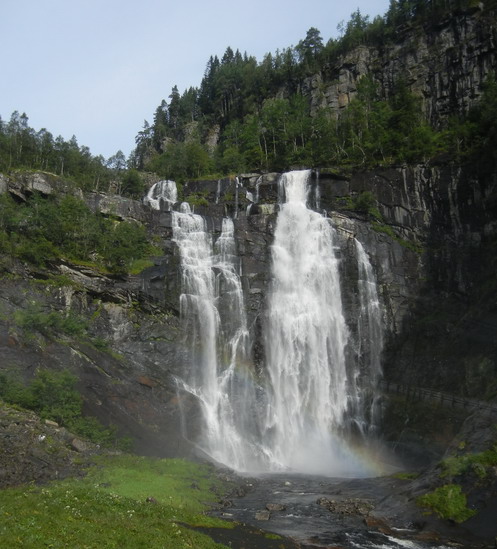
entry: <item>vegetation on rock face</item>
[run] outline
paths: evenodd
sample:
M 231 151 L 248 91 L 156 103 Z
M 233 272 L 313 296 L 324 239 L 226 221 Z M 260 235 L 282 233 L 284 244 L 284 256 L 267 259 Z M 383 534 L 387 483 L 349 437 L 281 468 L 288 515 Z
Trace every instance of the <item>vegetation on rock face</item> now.
M 468 508 L 466 497 L 459 485 L 455 484 L 446 484 L 425 495 L 421 496 L 417 499 L 417 503 L 423 507 L 427 507 L 436 513 L 439 517 L 452 520 L 459 523 L 464 521 L 475 515 L 477 511 Z
M 52 337 L 63 334 L 70 336 L 82 336 L 86 335 L 88 327 L 87 321 L 82 317 L 71 312 L 53 311 L 47 312 L 43 311 L 37 303 L 33 303 L 26 309 L 19 309 L 14 314 L 14 321 L 16 325 L 22 328 L 28 333 L 39 332 L 48 337 Z
M 377 201 L 373 194 L 369 191 L 364 191 L 354 197 L 348 196 L 336 199 L 338 209 L 356 211 L 365 214 L 376 220 L 381 221 L 382 217 L 377 206 Z
M 89 470 L 86 478 L 67 480 L 42 486 L 23 486 L 0 491 L 1 524 L 0 529 L 0 545 L 11 548 L 68 547 L 93 548 L 116 547 L 133 549 L 143 547 L 148 549 L 170 547 L 176 549 L 198 547 L 209 549 L 225 547 L 214 542 L 207 536 L 190 529 L 196 526 L 230 527 L 227 523 L 203 515 L 207 502 L 216 500 L 226 487 L 214 474 L 211 468 L 180 460 L 156 460 L 123 455 L 118 457 L 98 457 L 98 466 Z
M 461 454 L 450 456 L 442 460 L 437 467 L 438 475 L 438 482 L 445 483 L 435 489 L 417 498 L 418 505 L 425 507 L 436 513 L 439 517 L 461 523 L 477 514 L 481 505 L 481 493 L 494 493 L 495 489 L 497 458 L 497 444 L 494 437 L 490 447 L 483 451 L 475 453 L 465 452 L 466 446 L 465 442 L 460 443 L 455 452 Z M 471 500 L 473 503 L 468 508 L 467 496 L 472 496 Z M 476 508 L 470 508 L 475 502 Z
M 293 165 L 319 166 L 340 164 L 368 165 L 426 161 L 441 153 L 450 153 L 454 158 L 475 159 L 474 150 L 483 151 L 494 163 L 490 143 L 495 143 L 489 122 L 495 118 L 495 90 L 488 86 L 479 108 L 466 117 L 447 121 L 445 127 L 432 128 L 422 116 L 421 98 L 412 93 L 404 80 L 409 75 L 397 74 L 388 92 L 370 75 L 359 80 L 357 94 L 339 114 L 327 106 L 311 108 L 309 95 L 305 90 L 307 77 L 326 73 L 347 53 L 360 46 L 383 48 L 396 41 L 399 30 L 416 26 L 425 33 L 435 21 L 471 10 L 496 8 L 495 0 L 478 4 L 472 0 L 441 0 L 427 3 L 423 0 L 393 0 L 386 14 L 371 21 L 357 10 L 346 24 L 341 25 L 342 37 L 324 44 L 319 31 L 312 27 L 297 45 L 265 56 L 262 62 L 228 47 L 221 59 L 211 56 L 199 88 L 190 88 L 181 95 L 175 85 L 167 103 L 164 99 L 156 110 L 151 124 L 146 122 L 136 138 L 137 147 L 129 159 L 135 168 L 155 171 L 164 177 L 179 180 L 215 173 L 230 173 L 254 170 L 281 171 Z
M 67 371 L 39 370 L 31 382 L 26 386 L 11 373 L 5 372 L 0 372 L 0 398 L 6 402 L 34 411 L 43 419 L 52 420 L 65 427 L 74 433 L 85 437 L 95 443 L 109 445 L 127 446 L 127 441 L 118 442 L 115 429 L 107 428 L 100 424 L 96 418 L 82 416 L 82 410 L 83 400 L 76 388 L 77 377 Z
M 460 456 L 451 456 L 445 459 L 441 463 L 442 470 L 441 477 L 444 478 L 448 477 L 451 478 L 468 473 L 472 473 L 481 479 L 486 478 L 490 473 L 490 468 L 497 466 L 497 442 L 490 449 L 477 453 L 471 453 Z
M 372 74 L 362 78 L 352 100 L 348 97 L 340 113 L 326 106 L 311 106 L 307 79 L 313 75 L 327 76 L 332 67 L 343 61 L 343 56 L 361 45 L 380 49 L 397 42 L 399 33 L 415 28 L 428 33 L 435 22 L 476 10 L 489 10 L 497 7 L 496 0 L 454 0 L 392 0 L 386 14 L 371 20 L 356 10 L 348 22 L 339 24 L 341 37 L 324 42 L 318 29 L 312 27 L 298 44 L 265 56 L 260 63 L 253 57 L 228 47 L 222 57 L 211 56 L 199 87 L 191 87 L 182 93 L 174 86 L 168 98 L 156 108 L 152 123 L 146 121 L 136 137 L 136 148 L 127 160 L 120 150 L 108 160 L 92 156 L 87 147 L 80 147 L 74 136 L 68 143 L 44 129 L 37 132 L 29 127 L 27 114 L 13 113 L 9 122 L 0 121 L 0 172 L 18 168 L 44 170 L 75 179 L 84 190 L 103 190 L 137 198 L 144 194 L 144 185 L 140 171 L 146 170 L 179 182 L 188 179 L 247 171 L 281 171 L 295 165 L 318 166 L 345 164 L 364 166 L 393 163 L 426 161 L 441 153 L 449 153 L 456 159 L 474 162 L 483 170 L 490 171 L 495 164 L 496 137 L 493 122 L 497 114 L 497 91 L 495 82 L 490 81 L 478 107 L 466 116 L 447 119 L 444 127 L 431 127 L 422 115 L 421 98 L 411 91 L 405 80 L 409 75 L 397 73 L 386 91 Z M 318 77 L 317 86 L 324 85 Z
M 153 250 L 148 242 L 145 228 L 137 223 L 115 221 L 91 212 L 82 199 L 68 195 L 53 199 L 34 196 L 28 199 L 26 203 L 19 204 L 6 193 L 0 196 L 0 253 L 14 256 L 42 268 L 52 261 L 63 258 L 76 262 L 85 262 L 112 273 L 125 273 L 131 270 L 135 261 L 145 259 Z
M 37 131 L 29 126 L 29 117 L 25 114 L 14 110 L 9 121 L 5 122 L 0 119 L 0 172 L 8 173 L 14 170 L 33 170 L 49 172 L 74 181 L 84 190 L 113 192 L 134 198 L 139 198 L 143 195 L 144 187 L 140 174 L 134 170 L 127 170 L 127 162 L 124 154 L 121 150 L 107 160 L 100 156 L 93 156 L 88 147 L 79 145 L 75 135 L 67 142 L 60 136 L 54 139 L 53 135 L 44 128 Z
M 329 108 L 322 107 L 314 116 L 310 116 L 310 106 L 307 99 L 298 92 L 287 98 L 267 97 L 259 107 L 252 105 L 250 110 L 239 115 L 217 121 L 220 129 L 219 143 L 210 156 L 199 134 L 195 145 L 196 153 L 189 152 L 193 144 L 173 138 L 160 142 L 158 149 L 154 149 L 154 133 L 160 131 L 155 124 L 148 127 L 144 135 L 140 133 L 133 163 L 138 167 L 154 171 L 166 178 L 181 180 L 211 173 L 233 173 L 250 170 L 281 171 L 292 165 L 331 165 L 339 164 L 368 165 L 382 162 L 427 160 L 441 149 L 441 134 L 422 121 L 420 102 L 401 81 L 388 101 L 380 97 L 372 81 L 363 78 L 356 97 L 337 121 Z M 228 63 L 237 63 L 236 58 Z M 222 63 L 217 70 L 222 70 Z

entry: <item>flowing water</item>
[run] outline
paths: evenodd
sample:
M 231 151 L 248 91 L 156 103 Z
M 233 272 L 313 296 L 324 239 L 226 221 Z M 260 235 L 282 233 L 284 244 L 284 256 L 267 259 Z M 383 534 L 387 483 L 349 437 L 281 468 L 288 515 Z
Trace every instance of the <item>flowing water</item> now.
M 363 469 L 346 444 L 343 429 L 349 409 L 349 401 L 354 396 L 350 389 L 354 382 L 354 372 L 348 373 L 345 350 L 349 339 L 349 332 L 344 318 L 337 258 L 335 254 L 335 233 L 328 220 L 307 207 L 310 171 L 300 171 L 284 174 L 280 183 L 285 200 L 279 212 L 272 251 L 273 282 L 269 291 L 267 337 L 267 369 L 269 376 L 269 402 L 265 423 L 265 447 L 273 470 L 288 469 L 302 472 L 339 475 L 364 474 Z
M 354 314 L 345 315 L 339 267 L 338 238 L 330 220 L 308 207 L 308 202 L 318 203 L 318 189 L 310 190 L 308 170 L 285 174 L 280 181 L 281 201 L 271 253 L 271 280 L 268 291 L 265 332 L 266 359 L 262 371 L 256 374 L 251 358 L 251 346 L 232 219 L 223 219 L 222 230 L 217 239 L 207 230 L 205 219 L 192 213 L 187 203 L 172 213 L 173 237 L 180 252 L 182 284 L 180 311 L 190 355 L 184 377 L 178 383 L 180 389 L 194 396 L 202 411 L 202 436 L 196 443 L 214 459 L 237 471 L 263 474 L 253 481 L 246 496 L 234 500 L 230 508 L 219 511 L 220 515 L 256 527 L 263 527 L 294 539 L 284 541 L 284 547 L 325 547 L 394 549 L 436 547 L 434 543 L 408 540 L 415 532 L 399 532 L 399 537 L 370 531 L 361 515 L 331 513 L 319 503 L 324 498 L 346 502 L 351 498 L 379 502 L 390 492 L 392 480 L 387 477 L 374 478 L 374 469 L 365 466 L 350 442 L 354 433 L 366 447 L 378 422 L 377 384 L 381 376 L 381 355 L 383 343 L 382 311 L 373 270 L 368 255 L 360 242 L 354 239 L 357 278 L 352 285 L 356 294 Z M 261 523 L 259 512 L 275 502 L 280 510 L 270 512 L 270 522 Z M 247 528 L 237 533 L 240 543 L 233 542 L 233 547 L 246 547 Z M 266 547 L 251 530 L 256 538 L 252 547 Z
M 398 549 L 402 548 L 415 549 L 450 549 L 428 535 L 420 536 L 412 524 L 407 523 L 386 533 L 382 533 L 366 525 L 364 513 L 354 511 L 355 505 L 377 509 L 383 499 L 391 495 L 393 481 L 391 477 L 352 479 L 322 477 L 310 475 L 298 475 L 290 473 L 280 473 L 245 479 L 247 490 L 245 496 L 232 499 L 230 507 L 216 511 L 217 516 L 235 521 L 239 524 L 249 525 L 267 530 L 289 538 L 296 542 L 296 547 L 303 549 Z M 323 500 L 334 502 L 340 510 L 340 505 L 346 506 L 341 510 L 332 512 L 323 504 Z M 399 512 L 407 506 L 405 499 L 400 498 L 398 503 L 400 507 Z M 239 544 L 231 543 L 233 547 L 248 547 L 243 543 Z M 253 547 L 265 547 L 261 544 Z
M 177 201 L 177 191 L 176 182 L 169 180 L 162 180 L 152 185 L 143 201 L 144 203 L 149 205 L 152 209 L 160 210 L 163 205 L 169 210 Z
M 371 263 L 365 249 L 359 241 L 355 239 L 356 251 L 358 266 L 359 309 L 357 317 L 357 358 L 360 370 L 362 374 L 359 390 L 359 401 L 363 406 L 362 410 L 363 414 L 360 423 L 361 432 L 365 433 L 376 430 L 379 422 L 378 383 L 382 375 L 381 358 L 383 347 L 383 319 L 376 281 Z
M 381 372 L 381 311 L 371 265 L 361 244 L 356 241 L 359 278 L 357 283 L 360 306 L 357 318 L 355 354 L 347 350 L 354 346 L 345 318 L 342 300 L 336 233 L 329 220 L 309 207 L 308 202 L 318 202 L 320 189 L 309 186 L 310 171 L 295 171 L 283 175 L 279 183 L 280 205 L 271 253 L 271 281 L 268 293 L 265 332 L 266 364 L 257 377 L 250 359 L 250 343 L 232 219 L 224 218 L 221 233 L 215 243 L 202 217 L 191 213 L 187 204 L 183 204 L 180 212 L 173 212 L 173 237 L 180 251 L 182 276 L 181 316 L 191 352 L 189 372 L 180 382 L 183 389 L 195 396 L 200 404 L 204 423 L 199 446 L 213 458 L 239 471 L 278 472 L 283 471 L 340 476 L 366 476 L 372 473 L 349 446 L 352 425 L 366 438 L 376 420 L 375 387 Z
M 236 470 L 245 470 L 254 451 L 252 445 L 257 436 L 256 427 L 258 423 L 250 421 L 254 413 L 255 398 L 254 387 L 246 368 L 249 341 L 244 302 L 235 247 L 233 221 L 228 218 L 223 219 L 222 232 L 214 245 L 203 218 L 191 212 L 187 204 L 182 204 L 182 211 L 173 213 L 173 237 L 180 251 L 182 274 L 182 293 L 180 297 L 180 311 L 184 330 L 192 350 L 190 371 L 180 382 L 182 388 L 196 397 L 201 405 L 204 423 L 202 439 L 199 443 L 202 449 L 216 460 L 228 464 Z

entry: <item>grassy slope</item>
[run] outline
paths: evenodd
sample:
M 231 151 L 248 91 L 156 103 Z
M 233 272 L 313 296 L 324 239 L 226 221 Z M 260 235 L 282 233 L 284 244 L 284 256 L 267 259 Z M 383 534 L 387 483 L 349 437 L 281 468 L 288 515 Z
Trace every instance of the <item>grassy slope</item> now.
M 208 502 L 212 503 L 223 489 L 223 484 L 212 473 L 212 469 L 182 460 L 159 460 L 124 455 L 113 457 L 99 457 L 97 465 L 91 468 L 85 478 L 54 482 L 44 486 L 27 485 L 0 491 L 0 547 L 35 549 L 44 547 L 82 549 L 120 548 L 139 549 L 223 548 L 208 537 L 183 526 L 231 526 L 226 523 L 203 515 Z

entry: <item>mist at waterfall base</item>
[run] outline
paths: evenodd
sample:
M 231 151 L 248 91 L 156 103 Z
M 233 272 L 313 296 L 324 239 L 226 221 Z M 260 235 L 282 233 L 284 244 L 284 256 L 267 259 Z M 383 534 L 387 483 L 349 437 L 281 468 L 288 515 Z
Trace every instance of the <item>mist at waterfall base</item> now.
M 271 253 L 271 275 L 266 304 L 264 329 L 265 363 L 257 372 L 251 358 L 251 339 L 241 278 L 240 260 L 237 255 L 233 219 L 225 217 L 218 238 L 208 232 L 205 218 L 192 212 L 188 204 L 182 203 L 177 211 L 173 209 L 177 199 L 175 182 L 162 181 L 152 187 L 143 201 L 156 209 L 166 208 L 172 212 L 173 238 L 180 253 L 181 279 L 180 313 L 190 354 L 184 377 L 178 380 L 178 388 L 196 398 L 202 413 L 202 426 L 198 446 L 213 459 L 241 473 L 291 472 L 340 477 L 363 477 L 377 474 L 372 449 L 377 419 L 376 385 L 381 374 L 382 321 L 374 274 L 364 247 L 356 239 L 358 313 L 353 326 L 347 325 L 341 294 L 337 234 L 328 218 L 308 207 L 309 203 L 319 204 L 319 188 L 309 184 L 311 171 L 303 170 L 283 174 L 278 184 L 280 205 Z

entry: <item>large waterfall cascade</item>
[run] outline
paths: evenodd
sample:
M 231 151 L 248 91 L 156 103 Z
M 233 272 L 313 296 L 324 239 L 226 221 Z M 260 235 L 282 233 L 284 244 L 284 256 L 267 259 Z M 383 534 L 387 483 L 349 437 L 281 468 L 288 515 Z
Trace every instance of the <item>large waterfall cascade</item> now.
M 285 197 L 278 216 L 272 251 L 272 282 L 269 292 L 266 334 L 267 368 L 270 380 L 270 394 L 265 423 L 266 445 L 274 466 L 313 473 L 361 474 L 362 468 L 346 444 L 347 426 L 354 415 L 363 417 L 357 383 L 359 376 L 358 365 L 348 363 L 346 350 L 350 337 L 343 310 L 338 260 L 335 252 L 336 234 L 328 219 L 308 208 L 310 198 L 309 171 L 297 171 L 283 175 L 280 181 L 280 196 Z
M 179 212 L 173 211 L 173 238 L 178 247 L 181 259 L 182 291 L 180 302 L 181 316 L 190 351 L 190 367 L 178 385 L 197 399 L 203 418 L 202 435 L 198 445 L 215 459 L 240 471 L 292 471 L 330 475 L 364 475 L 369 473 L 348 443 L 351 426 L 366 437 L 376 421 L 377 401 L 374 390 L 381 373 L 382 324 L 380 307 L 373 270 L 363 246 L 356 239 L 358 310 L 353 331 L 347 326 L 342 302 L 336 232 L 327 218 L 307 206 L 319 203 L 319 189 L 316 185 L 310 198 L 309 170 L 284 173 L 279 182 L 280 206 L 271 253 L 272 269 L 267 301 L 265 339 L 266 363 L 258 380 L 250 356 L 250 343 L 232 219 L 224 218 L 220 236 L 216 239 L 207 231 L 205 219 L 191 212 L 188 204 L 182 204 Z M 171 187 L 168 183 L 168 195 L 171 202 Z

